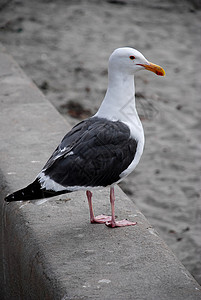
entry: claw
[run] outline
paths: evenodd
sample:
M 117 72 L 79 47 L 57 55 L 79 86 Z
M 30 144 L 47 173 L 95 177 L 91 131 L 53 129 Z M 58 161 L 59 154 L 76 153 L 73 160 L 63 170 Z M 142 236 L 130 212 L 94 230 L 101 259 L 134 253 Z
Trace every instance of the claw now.
M 137 224 L 137 222 L 132 222 L 125 219 L 123 220 L 112 222 L 112 219 L 111 221 L 107 221 L 105 224 L 106 226 L 114 228 L 117 227 L 133 226 Z
M 102 215 L 98 215 L 100 216 L 97 216 L 92 219 L 91 218 L 91 223 L 94 223 L 103 224 L 107 222 L 110 222 L 111 220 L 111 216 Z

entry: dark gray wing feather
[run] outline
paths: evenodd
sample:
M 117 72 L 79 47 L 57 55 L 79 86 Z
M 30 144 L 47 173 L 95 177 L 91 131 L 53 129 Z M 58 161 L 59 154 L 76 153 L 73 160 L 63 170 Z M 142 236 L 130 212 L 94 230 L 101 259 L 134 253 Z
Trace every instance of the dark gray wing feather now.
M 106 186 L 116 182 L 120 179 L 119 176 L 130 164 L 133 160 L 135 156 L 137 145 L 136 140 L 130 137 L 130 131 L 126 124 L 118 121 L 114 122 L 101 118 L 93 117 L 81 122 L 74 127 L 72 129 L 63 139 L 44 167 L 43 172 L 56 182 L 66 187 L 78 186 L 80 187 L 93 186 Z

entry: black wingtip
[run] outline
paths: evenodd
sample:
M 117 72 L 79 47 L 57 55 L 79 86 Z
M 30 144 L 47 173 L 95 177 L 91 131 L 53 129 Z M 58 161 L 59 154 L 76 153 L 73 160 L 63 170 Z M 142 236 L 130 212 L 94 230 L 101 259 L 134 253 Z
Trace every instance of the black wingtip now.
M 49 191 L 42 189 L 40 183 L 38 179 L 36 177 L 36 180 L 32 183 L 26 187 L 11 194 L 6 196 L 4 200 L 7 202 L 20 201 L 24 201 L 35 200 L 39 199 L 48 198 L 58 195 L 70 192 L 71 191 L 61 191 L 57 192 L 53 191 Z
M 3 199 L 7 202 L 11 202 L 16 200 L 14 200 L 15 196 L 14 198 L 14 193 L 8 195 Z
M 35 181 L 26 187 L 13 193 L 6 196 L 4 200 L 7 202 L 20 201 L 25 201 L 37 199 L 44 198 L 43 193 L 41 189 L 40 183 L 39 183 L 37 179 Z

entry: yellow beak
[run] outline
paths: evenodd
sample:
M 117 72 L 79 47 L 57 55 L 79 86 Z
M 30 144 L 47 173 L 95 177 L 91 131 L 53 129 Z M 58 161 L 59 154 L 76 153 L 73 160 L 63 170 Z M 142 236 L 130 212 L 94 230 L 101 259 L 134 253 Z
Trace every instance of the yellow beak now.
M 165 72 L 163 68 L 157 65 L 150 62 L 147 63 L 149 64 L 139 64 L 142 66 L 147 70 L 154 72 L 155 74 L 161 76 L 165 76 Z

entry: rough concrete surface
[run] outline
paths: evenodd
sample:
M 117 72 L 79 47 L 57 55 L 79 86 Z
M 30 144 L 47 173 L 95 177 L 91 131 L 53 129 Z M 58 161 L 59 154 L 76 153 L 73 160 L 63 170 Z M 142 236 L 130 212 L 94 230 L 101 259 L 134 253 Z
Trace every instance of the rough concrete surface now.
M 160 234 L 170 248 L 201 286 L 201 191 L 200 187 L 201 169 L 201 124 L 201 107 L 200 103 L 201 87 L 200 83 L 201 73 L 201 11 L 192 4 L 192 0 L 163 0 L 119 0 L 113 1 L 107 0 L 47 1 L 3 0 L 8 5 L 0 6 L 0 40 L 21 67 L 43 92 L 46 97 L 67 120 L 72 125 L 96 112 L 104 96 L 107 85 L 107 63 L 109 56 L 114 49 L 123 46 L 130 46 L 136 48 L 149 60 L 162 66 L 166 72 L 166 77 L 159 77 L 148 71 L 138 72 L 135 77 L 136 95 L 136 106 L 144 128 L 145 136 L 145 146 L 142 158 L 136 169 L 120 183 L 120 187 L 130 197 Z
M 78 192 L 55 198 L 38 206 L 28 202 L 5 204 L 3 198 L 7 193 L 23 187 L 32 181 L 40 170 L 69 127 L 66 122 L 27 77 L 9 55 L 0 46 L 0 167 L 1 225 L 0 280 L 1 290 L 0 299 L 59 299 L 63 300 L 72 299 L 150 299 L 192 300 L 201 299 L 201 288 L 188 272 L 172 253 L 131 200 L 119 189 L 116 190 L 116 214 L 119 218 L 125 217 L 138 222 L 136 226 L 124 228 L 111 229 L 103 225 L 93 225 L 89 223 L 89 215 L 87 202 L 84 192 Z M 94 208 L 96 213 L 108 213 L 110 209 L 108 189 L 94 192 Z

